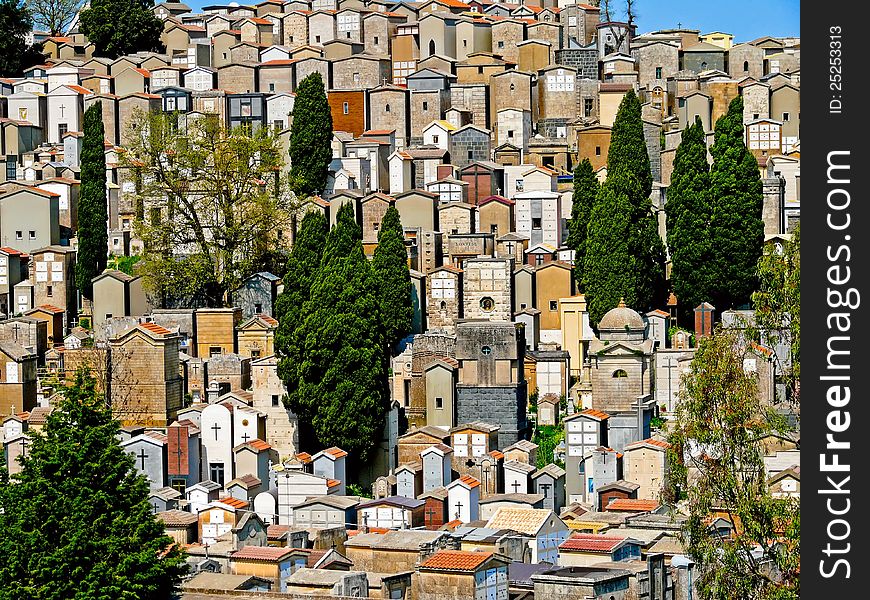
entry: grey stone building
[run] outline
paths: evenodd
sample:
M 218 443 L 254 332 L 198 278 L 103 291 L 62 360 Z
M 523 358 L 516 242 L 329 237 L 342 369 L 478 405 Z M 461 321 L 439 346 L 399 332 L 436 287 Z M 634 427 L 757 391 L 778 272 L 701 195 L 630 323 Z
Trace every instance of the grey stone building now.
M 457 423 L 483 421 L 500 427 L 498 434 L 498 448 L 503 449 L 519 440 L 527 438 L 528 424 L 526 417 L 527 403 L 527 383 L 524 377 L 523 364 L 525 349 L 523 328 L 511 322 L 495 322 L 465 321 L 457 324 L 456 358 L 460 364 L 459 382 L 457 386 Z
M 452 162 L 459 170 L 472 163 L 480 161 L 489 161 L 491 157 L 491 135 L 489 130 L 470 124 L 449 133 L 449 151 Z
M 233 292 L 233 303 L 242 309 L 242 318 L 246 319 L 257 314 L 265 314 L 273 316 L 278 293 L 279 277 L 269 272 L 259 272 L 250 276 L 243 281 L 240 287 Z
M 587 46 L 571 47 L 566 47 L 555 51 L 555 62 L 560 65 L 571 67 L 577 70 L 578 77 L 592 79 L 597 79 L 598 75 L 598 52 L 594 43 Z

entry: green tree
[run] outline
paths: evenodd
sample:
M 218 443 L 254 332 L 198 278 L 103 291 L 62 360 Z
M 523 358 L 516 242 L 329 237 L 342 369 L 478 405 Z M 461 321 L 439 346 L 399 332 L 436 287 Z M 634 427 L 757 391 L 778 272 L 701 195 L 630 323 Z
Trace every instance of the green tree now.
M 125 55 L 143 51 L 163 52 L 163 45 L 160 39 L 164 26 L 163 22 L 153 14 L 154 0 L 90 0 L 89 7 L 80 12 L 80 30 L 95 47 L 95 56 L 113 59 Z
M 44 63 L 44 56 L 41 51 L 41 44 L 29 45 L 25 41 L 33 26 L 32 14 L 20 0 L 0 0 L 0 31 L 5 32 L 0 41 L 0 77 L 12 77 L 21 76 L 24 70 L 34 65 Z
M 763 249 L 764 234 L 762 185 L 757 161 L 744 144 L 743 103 L 742 97 L 738 96 L 730 103 L 728 112 L 716 122 L 714 142 L 710 150 L 713 158 L 710 192 L 713 206 L 710 222 L 709 242 L 715 253 L 712 257 L 710 279 L 711 287 L 709 300 L 719 312 L 749 303 L 752 293 L 758 288 L 757 265 Z
M 105 140 L 101 102 L 97 101 L 85 111 L 81 161 L 81 184 L 78 214 L 78 246 L 75 270 L 76 284 L 81 293 L 87 298 L 92 299 L 92 279 L 103 272 L 107 264 L 108 232 L 108 215 L 106 195 L 106 185 Z
M 62 35 L 75 17 L 83 0 L 26 0 L 26 4 L 32 15 L 36 26 L 54 36 Z
M 573 188 L 571 218 L 568 222 L 569 234 L 565 244 L 575 252 L 575 262 L 574 277 L 581 292 L 583 291 L 582 278 L 582 268 L 586 253 L 587 229 L 596 196 L 601 186 L 588 158 L 584 158 L 575 168 L 573 176 Z
M 304 319 L 295 336 L 299 340 L 301 361 L 295 364 L 296 373 L 289 378 L 288 407 L 300 416 L 300 421 L 310 423 L 317 447 L 337 445 L 348 451 L 358 465 L 368 462 L 381 437 L 388 401 L 387 359 L 371 265 L 364 255 L 361 243 L 361 231 L 350 205 L 344 205 L 338 211 L 336 224 L 329 233 L 320 268 L 311 288 L 310 299 L 304 306 Z
M 685 129 L 675 155 L 674 168 L 667 196 L 666 212 L 667 224 L 667 237 L 672 266 L 671 279 L 673 290 L 680 302 L 680 318 L 685 322 L 691 315 L 691 310 L 702 302 L 710 300 L 711 286 L 709 269 L 712 252 L 709 229 L 712 210 L 710 194 L 710 171 L 704 130 L 699 118 L 695 123 Z
M 601 188 L 591 212 L 587 231 L 586 250 L 582 271 L 582 278 L 589 316 L 592 323 L 597 324 L 606 312 L 617 306 L 621 298 L 629 299 L 633 284 L 631 277 L 631 260 L 629 237 L 631 229 L 630 216 L 632 212 L 628 196 L 609 177 Z
M 800 540 L 800 499 L 770 496 L 761 440 L 774 430 L 784 431 L 784 421 L 761 403 L 756 376 L 743 368 L 748 349 L 735 330 L 719 330 L 712 336 L 702 339 L 683 382 L 677 413 L 669 440 L 671 445 L 667 455 L 669 474 L 665 495 L 687 517 L 681 535 L 689 556 L 698 564 L 700 575 L 696 581 L 701 598 L 720 600 L 786 600 L 799 598 Z M 728 520 L 734 532 L 731 537 L 723 536 L 709 524 L 714 513 Z
M 297 87 L 290 137 L 291 174 L 297 187 L 296 192 L 301 195 L 321 194 L 327 185 L 328 167 L 332 159 L 332 117 L 323 82 L 319 73 L 314 72 L 304 78 Z
M 276 302 L 275 315 L 279 322 L 275 337 L 275 349 L 279 358 L 278 373 L 283 380 L 294 387 L 295 366 L 301 359 L 301 343 L 296 337 L 296 332 L 303 320 L 305 303 L 310 297 L 311 289 L 321 263 L 324 248 L 329 230 L 329 224 L 324 214 L 318 210 L 310 210 L 304 216 L 300 225 L 299 231 L 287 261 L 286 271 L 283 277 L 283 290 Z
M 791 239 L 783 246 L 782 251 L 772 245 L 767 248 L 759 261 L 758 269 L 759 289 L 751 296 L 755 308 L 756 324 L 763 332 L 761 341 L 771 347 L 783 342 L 789 347 L 789 356 L 786 364 L 781 365 L 781 370 L 789 398 L 794 402 L 799 402 L 800 376 L 800 224 L 793 231 Z
M 392 349 L 411 332 L 413 323 L 412 286 L 409 269 L 407 251 L 404 242 L 404 236 L 399 213 L 395 206 L 390 206 L 382 221 L 378 236 L 378 244 L 375 250 L 372 263 L 376 284 L 377 297 L 379 302 L 385 339 L 388 349 Z
M 182 128 L 173 113 L 134 113 L 130 123 L 127 148 L 121 159 L 137 185 L 135 231 L 144 244 L 142 259 L 137 266 L 150 292 L 167 304 L 223 306 L 228 296 L 250 274 L 264 270 L 273 252 L 285 250 L 293 213 L 300 205 L 284 177 L 283 152 L 280 141 L 272 128 L 263 127 L 253 131 L 245 127 L 227 128 L 214 117 L 187 121 Z
M 105 598 L 129 600 L 169 598 L 186 569 L 181 549 L 164 532 L 162 524 L 155 519 L 148 501 L 149 482 L 135 470 L 133 457 L 121 448 L 116 437 L 120 429 L 103 397 L 96 392 L 94 379 L 80 371 L 40 433 L 31 432 L 28 452 L 21 460 L 22 470 L 10 478 L 0 473 L 0 554 L 0 599 L 59 600 Z
M 631 198 L 636 203 L 642 199 L 650 197 L 652 190 L 652 173 L 644 135 L 640 100 L 631 88 L 622 99 L 613 123 L 611 134 L 611 142 L 608 152 L 607 168 L 608 176 L 622 170 L 635 175 L 641 187 L 639 198 Z

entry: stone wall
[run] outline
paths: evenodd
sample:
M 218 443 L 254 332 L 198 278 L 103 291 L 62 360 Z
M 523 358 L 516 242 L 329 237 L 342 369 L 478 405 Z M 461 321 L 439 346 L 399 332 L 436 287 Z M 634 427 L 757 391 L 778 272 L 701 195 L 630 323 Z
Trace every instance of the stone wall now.
M 502 450 L 521 439 L 526 439 L 528 424 L 526 419 L 527 397 L 527 383 L 523 381 L 514 386 L 482 387 L 457 384 L 456 420 L 460 423 L 483 421 L 500 427 L 498 435 L 498 449 Z
M 575 68 L 579 78 L 598 79 L 598 52 L 593 46 L 592 48 L 565 48 L 555 51 L 555 60 L 557 64 Z

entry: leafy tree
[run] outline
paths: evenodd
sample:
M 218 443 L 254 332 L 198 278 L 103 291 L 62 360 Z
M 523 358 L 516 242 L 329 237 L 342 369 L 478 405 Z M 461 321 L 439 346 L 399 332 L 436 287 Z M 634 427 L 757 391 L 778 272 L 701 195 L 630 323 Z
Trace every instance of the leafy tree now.
M 328 167 L 332 159 L 332 117 L 323 82 L 319 73 L 315 72 L 305 77 L 297 86 L 290 137 L 291 174 L 297 187 L 296 191 L 300 195 L 320 194 L 327 187 Z
M 763 249 L 764 234 L 762 185 L 757 161 L 744 144 L 743 101 L 739 95 L 730 103 L 728 112 L 717 121 L 711 153 L 714 161 L 711 171 L 711 195 L 713 206 L 710 224 L 709 244 L 716 250 L 711 261 L 711 288 L 709 301 L 720 311 L 749 303 L 752 293 L 758 288 L 757 265 Z
M 569 234 L 565 244 L 575 251 L 575 262 L 574 277 L 578 284 L 578 288 L 583 292 L 582 279 L 582 267 L 586 253 L 587 229 L 596 196 L 601 186 L 588 158 L 584 158 L 575 168 L 573 176 L 573 188 L 571 217 L 568 223 Z
M 709 231 L 712 208 L 710 200 L 710 172 L 704 130 L 699 118 L 695 123 L 685 129 L 675 155 L 674 168 L 667 197 L 666 211 L 667 221 L 667 237 L 672 266 L 671 279 L 673 290 L 680 302 L 682 320 L 689 318 L 693 308 L 711 299 L 710 262 L 713 250 L 710 244 Z
M 306 213 L 302 220 L 299 231 L 288 259 L 285 273 L 283 277 L 283 291 L 277 299 L 275 310 L 279 324 L 275 337 L 275 348 L 279 359 L 278 374 L 286 382 L 290 382 L 295 373 L 295 367 L 301 359 L 301 345 L 295 334 L 303 320 L 305 303 L 309 298 L 323 255 L 323 251 L 329 230 L 329 224 L 322 212 L 313 210 Z
M 769 247 L 760 259 L 758 269 L 759 289 L 751 296 L 756 313 L 756 323 L 764 332 L 762 341 L 771 346 L 786 342 L 789 348 L 789 360 L 781 368 L 787 391 L 792 400 L 799 402 L 800 376 L 800 224 L 793 231 L 791 239 L 784 246 L 781 253 L 773 246 Z
M 21 459 L 22 471 L 9 478 L 0 465 L 0 554 L 0 599 L 66 600 L 71 599 L 111 598 L 128 600 L 169 598 L 186 568 L 181 550 L 164 532 L 162 524 L 155 519 L 148 501 L 149 489 L 147 480 L 135 471 L 133 457 L 121 448 L 116 437 L 119 426 L 102 396 L 96 392 L 94 379 L 80 372 L 40 433 L 29 433 L 31 444 L 26 455 Z
M 681 534 L 689 556 L 699 565 L 700 576 L 696 581 L 701 598 L 721 600 L 772 600 L 797 599 L 799 595 L 800 543 L 800 506 L 798 498 L 771 497 L 760 440 L 772 431 L 784 429 L 783 420 L 760 403 L 756 376 L 743 368 L 747 348 L 736 331 L 721 331 L 702 339 L 683 383 L 667 456 L 669 471 L 666 494 L 688 516 Z M 709 524 L 714 514 L 728 520 L 735 533 L 730 537 L 722 535 Z
M 301 360 L 295 364 L 295 373 L 290 378 L 287 406 L 300 417 L 300 422 L 310 422 L 318 447 L 339 446 L 351 453 L 351 459 L 365 465 L 381 439 L 388 402 L 387 359 L 371 265 L 364 255 L 361 243 L 361 229 L 356 222 L 352 207 L 344 204 L 338 212 L 336 224 L 329 233 L 320 268 L 311 288 L 310 299 L 304 306 L 305 317 L 295 337 L 299 340 Z
M 32 15 L 35 25 L 53 36 L 61 35 L 74 19 L 83 0 L 26 0 L 26 4 Z
M 135 230 L 146 246 L 138 267 L 149 290 L 168 304 L 175 302 L 221 306 L 226 302 L 227 292 L 236 288 L 244 278 L 263 269 L 270 251 L 286 246 L 284 232 L 289 231 L 292 215 L 298 206 L 296 198 L 281 175 L 283 167 L 281 144 L 272 129 L 264 127 L 254 131 L 244 127 L 226 129 L 217 119 L 205 118 L 187 121 L 185 127 L 179 127 L 173 114 L 137 112 L 131 120 L 128 149 L 123 155 L 124 164 L 140 184 L 134 197 L 137 207 Z
M 44 57 L 41 51 L 41 44 L 35 45 L 27 45 L 26 38 L 33 28 L 33 21 L 31 13 L 25 5 L 19 0 L 0 0 L 0 31 L 5 32 L 0 41 L 0 77 L 9 77 L 20 76 L 24 69 L 43 62 Z
M 80 12 L 80 30 L 95 47 L 95 56 L 114 59 L 124 55 L 145 51 L 163 52 L 163 45 L 160 39 L 164 26 L 163 22 L 153 14 L 154 0 L 90 0 L 89 7 Z
M 632 212 L 630 202 L 626 194 L 609 177 L 601 188 L 591 212 L 587 231 L 586 250 L 582 271 L 582 278 L 589 315 L 592 323 L 597 324 L 606 312 L 617 306 L 621 298 L 629 299 L 633 284 L 630 267 L 632 259 L 630 252 L 629 236 L 631 229 L 630 216 Z
M 407 250 L 404 243 L 404 235 L 398 210 L 390 205 L 382 221 L 378 236 L 378 244 L 375 250 L 372 265 L 374 273 L 385 339 L 388 349 L 393 348 L 411 332 L 413 322 L 412 285 L 408 264 Z
M 84 127 L 81 160 L 81 184 L 78 214 L 78 247 L 75 271 L 77 287 L 85 297 L 92 298 L 92 279 L 103 272 L 107 264 L 108 232 L 108 215 L 106 195 L 106 185 L 105 140 L 101 103 L 98 101 L 87 109 L 84 116 Z

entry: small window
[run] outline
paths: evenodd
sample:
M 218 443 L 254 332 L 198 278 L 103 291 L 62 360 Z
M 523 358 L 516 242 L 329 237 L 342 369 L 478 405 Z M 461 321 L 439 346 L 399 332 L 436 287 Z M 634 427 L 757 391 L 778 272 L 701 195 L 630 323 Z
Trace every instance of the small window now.
M 467 152 L 467 156 L 468 160 L 473 160 L 473 150 L 468 150 Z
M 259 350 L 252 350 L 251 353 L 251 359 L 253 360 L 257 360 L 262 357 L 261 356 L 261 351 Z
M 349 115 L 349 103 L 345 102 L 343 104 L 343 114 L 347 115 L 348 113 Z
M 743 70 L 744 72 L 748 72 L 749 70 L 749 63 L 748 61 L 744 61 L 743 66 Z
M 218 356 L 222 354 L 222 347 L 216 346 L 214 346 L 209 348 L 209 356 L 211 357 Z
M 436 397 L 435 400 L 435 405 L 436 409 L 443 409 L 443 398 L 441 397 Z
M 502 40 L 498 41 L 497 46 L 499 49 L 503 49 L 504 47 L 504 41 L 500 41 Z
M 439 142 L 439 137 L 438 135 L 434 135 L 432 139 L 434 144 L 438 144 Z
M 378 36 L 374 36 L 373 41 L 374 44 L 377 45 L 379 44 L 379 38 Z
M 280 398 L 278 394 L 273 394 L 271 397 L 272 406 L 275 407 L 279 406 L 280 402 Z
M 535 257 L 535 266 L 539 266 L 544 264 L 544 256 L 541 254 L 536 254 Z
M 662 68 L 661 66 L 657 66 L 655 70 L 655 78 L 658 79 L 662 79 Z
M 31 230 L 27 233 L 29 233 L 29 240 L 35 240 L 36 238 L 36 231 L 32 230 Z
M 527 304 L 525 303 L 521 303 L 520 306 L 521 310 L 525 310 L 527 308 Z
M 480 308 L 487 312 L 494 310 L 495 306 L 494 300 L 490 297 L 483 297 L 480 302 Z
M 758 120 L 760 116 L 760 114 L 758 113 L 754 113 L 753 116 L 753 120 Z
M 596 156 L 601 156 L 601 148 L 600 146 L 596 146 L 595 151 Z
M 463 39 L 463 47 L 466 48 L 467 48 L 467 39 Z
M 346 38 L 349 39 L 351 38 L 351 33 L 349 32 L 346 33 Z
M 485 355 L 486 356 L 490 355 L 492 352 L 492 348 L 489 346 L 483 346 L 481 349 L 481 354 Z
M 490 229 L 492 230 L 489 232 L 495 236 L 497 236 L 498 230 L 498 224 L 490 224 Z
M 542 229 L 542 218 L 532 218 L 532 229 L 533 229 L 537 230 Z
M 391 112 L 391 108 L 389 104 L 386 104 L 385 107 L 385 111 L 386 113 L 390 113 Z
M 787 112 L 783 112 L 782 116 L 782 120 L 787 123 L 790 119 L 790 114 Z
M 255 303 L 255 312 L 259 314 L 260 313 L 262 313 L 262 304 L 260 303 Z
M 427 111 L 428 109 L 428 103 L 427 101 L 423 101 L 422 104 L 422 109 L 423 111 Z
M 23 238 L 23 232 L 21 231 L 16 231 L 16 239 L 18 240 L 22 240 Z
M 587 97 L 584 101 L 584 117 L 591 117 L 594 105 L 593 103 L 593 99 Z
M 106 313 L 105 318 L 105 320 L 108 320 L 112 318 L 113 317 L 112 313 Z
M 477 69 L 478 74 L 483 74 L 484 72 L 484 68 L 483 66 L 479 66 Z
M 507 135 L 508 138 L 513 138 L 514 136 L 514 130 L 508 130 Z
M 53 295 L 53 287 L 52 285 L 48 285 L 47 287 L 46 285 L 46 294 L 48 297 L 52 297 Z
M 269 90 L 270 92 L 274 92 L 275 90 L 275 84 L 273 83 L 269 83 Z
M 320 43 L 321 39 L 321 37 L 322 36 L 318 35 L 314 37 L 316 38 L 315 39 L 316 43 Z
M 622 369 L 617 369 L 619 370 L 614 371 L 612 375 L 613 378 L 627 378 L 628 376 L 626 371 Z
M 554 311 L 552 312 L 558 311 L 558 301 L 552 300 L 550 301 L 549 302 L 549 307 L 550 311 Z

